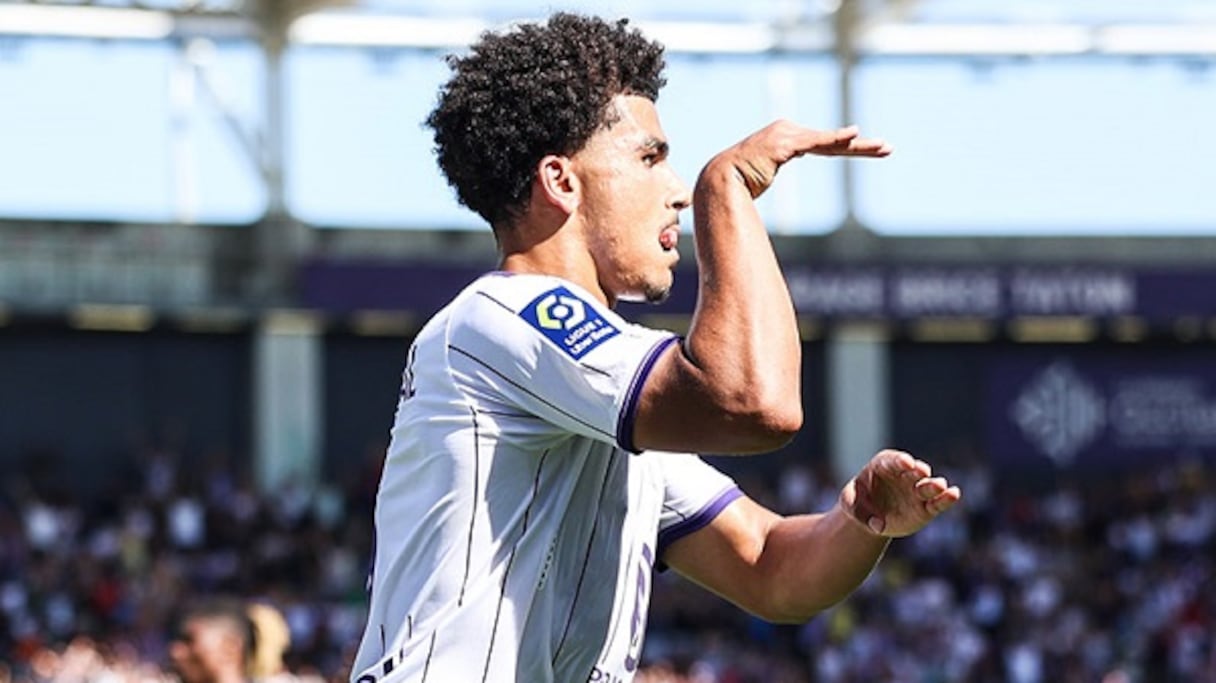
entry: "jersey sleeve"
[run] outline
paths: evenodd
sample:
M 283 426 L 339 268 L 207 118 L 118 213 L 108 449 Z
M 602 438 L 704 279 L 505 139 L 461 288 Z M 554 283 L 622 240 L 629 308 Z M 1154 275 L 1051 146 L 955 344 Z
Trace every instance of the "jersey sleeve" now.
M 546 279 L 523 287 L 515 281 L 497 291 L 489 287 L 472 292 L 453 313 L 448 328 L 448 359 L 455 381 L 483 402 L 538 417 L 566 431 L 616 444 L 632 452 L 638 452 L 632 441 L 637 402 L 646 379 L 661 353 L 679 339 L 670 332 L 658 331 L 629 323 L 579 289 L 560 280 Z
M 708 525 L 732 502 L 744 495 L 735 481 L 696 455 L 680 453 L 652 452 L 647 455 L 658 459 L 663 472 L 664 484 L 664 502 L 660 518 L 657 546 L 657 557 L 662 558 L 665 551 L 675 541 Z

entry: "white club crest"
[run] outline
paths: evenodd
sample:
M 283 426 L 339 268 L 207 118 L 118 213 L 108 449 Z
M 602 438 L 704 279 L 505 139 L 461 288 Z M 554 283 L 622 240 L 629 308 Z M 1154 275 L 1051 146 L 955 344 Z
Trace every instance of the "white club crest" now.
M 1069 465 L 1078 453 L 1094 441 L 1106 424 L 1106 403 L 1101 394 L 1065 361 L 1057 361 L 1035 375 L 1011 406 L 1010 416 L 1028 440 L 1059 465 Z

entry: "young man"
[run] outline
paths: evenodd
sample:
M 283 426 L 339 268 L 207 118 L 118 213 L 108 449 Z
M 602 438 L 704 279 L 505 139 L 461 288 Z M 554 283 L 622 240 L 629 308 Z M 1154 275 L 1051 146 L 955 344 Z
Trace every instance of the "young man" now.
M 377 502 L 376 541 L 368 622 L 351 681 L 489 681 L 631 681 L 639 662 L 654 565 L 665 565 L 767 620 L 802 621 L 843 598 L 868 575 L 892 537 L 913 533 L 958 500 L 960 492 L 908 454 L 884 450 L 844 487 L 836 507 L 822 514 L 783 518 L 751 501 L 728 478 L 691 453 L 757 453 L 779 448 L 801 427 L 799 340 L 790 296 L 753 202 L 770 184 L 780 165 L 805 154 L 885 157 L 890 148 L 851 129 L 819 132 L 781 121 L 767 127 L 708 161 L 692 194 L 671 169 L 654 101 L 662 84 L 662 48 L 621 23 L 558 13 L 546 23 L 483 36 L 466 56 L 449 59 L 454 71 L 431 117 L 439 163 L 461 200 L 491 224 L 502 254 L 501 269 L 472 283 L 422 329 L 408 353 L 402 392 Z M 700 296 L 687 338 L 629 324 L 612 310 L 619 300 L 661 301 L 671 288 L 681 209 L 693 207 Z

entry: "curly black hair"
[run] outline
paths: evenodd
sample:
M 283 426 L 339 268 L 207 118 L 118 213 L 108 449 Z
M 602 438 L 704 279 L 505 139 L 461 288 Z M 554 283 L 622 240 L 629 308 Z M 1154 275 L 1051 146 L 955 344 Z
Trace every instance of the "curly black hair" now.
M 523 24 L 503 33 L 485 32 L 467 55 L 446 58 L 454 74 L 440 91 L 437 105 L 425 122 L 433 129 L 437 161 L 461 202 L 496 227 L 509 224 L 518 216 L 528 197 L 536 165 L 545 155 L 577 153 L 598 128 L 614 123 L 607 105 L 618 94 L 640 95 L 654 101 L 665 83 L 663 46 L 644 37 L 639 30 L 629 28 L 627 19 L 609 22 L 599 18 L 567 13 L 556 13 L 544 24 Z

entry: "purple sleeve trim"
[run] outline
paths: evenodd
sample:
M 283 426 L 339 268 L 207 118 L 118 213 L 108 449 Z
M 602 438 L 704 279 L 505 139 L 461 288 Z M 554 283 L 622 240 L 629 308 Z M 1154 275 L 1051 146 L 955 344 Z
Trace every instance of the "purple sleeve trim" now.
M 616 438 L 620 448 L 635 454 L 641 451 L 634 445 L 633 436 L 636 414 L 637 403 L 646 380 L 662 352 L 673 343 L 679 341 L 679 337 L 668 337 L 656 343 L 647 354 L 634 376 L 628 389 L 626 399 L 618 417 Z
M 719 494 L 696 513 L 660 531 L 658 535 L 657 546 L 657 557 L 662 558 L 667 548 L 673 543 L 681 538 L 701 529 L 711 523 L 730 503 L 743 496 L 741 489 L 736 486 L 732 486 Z

